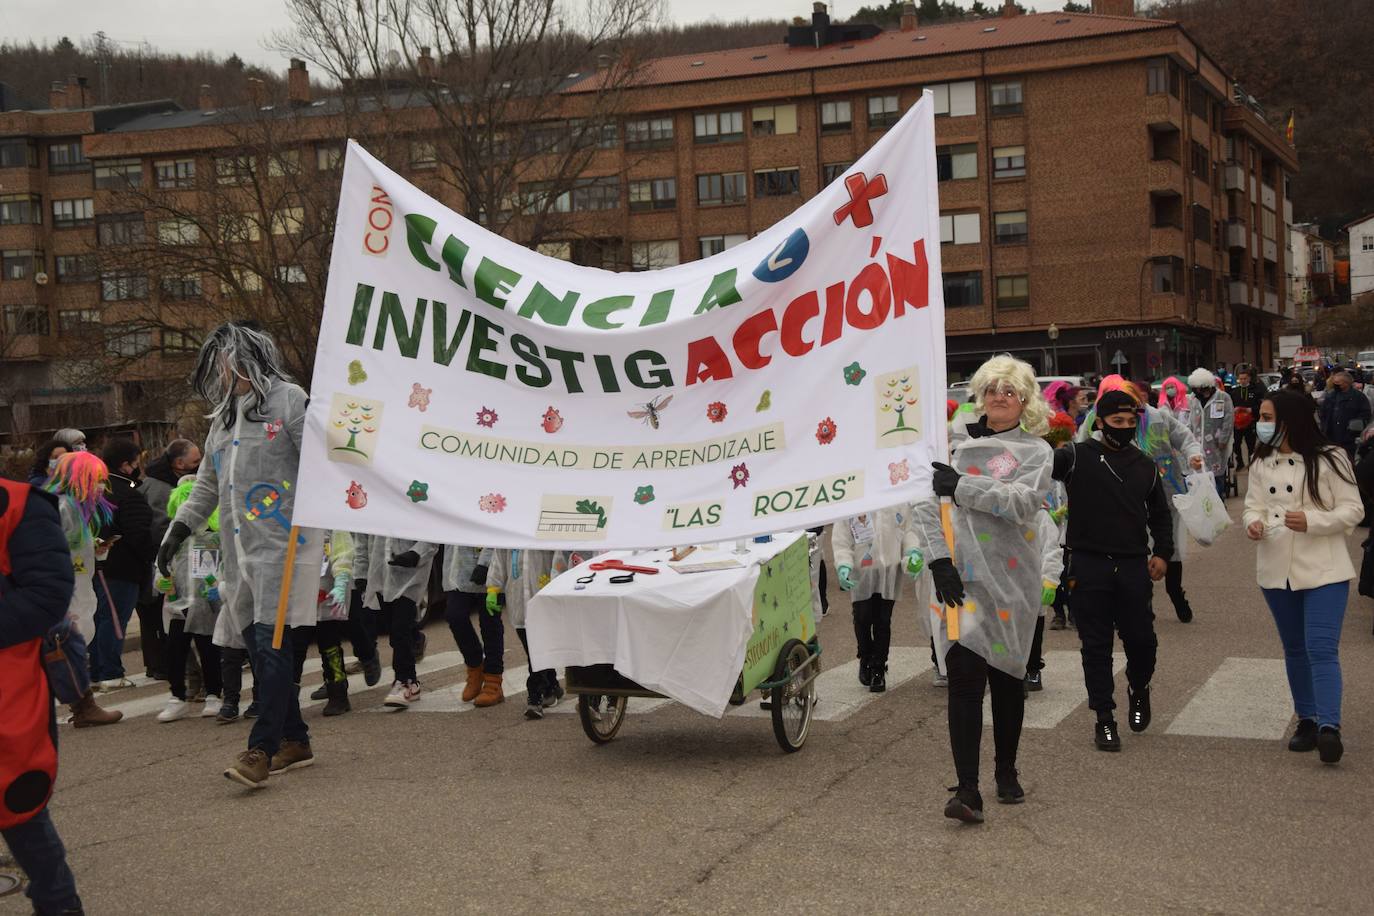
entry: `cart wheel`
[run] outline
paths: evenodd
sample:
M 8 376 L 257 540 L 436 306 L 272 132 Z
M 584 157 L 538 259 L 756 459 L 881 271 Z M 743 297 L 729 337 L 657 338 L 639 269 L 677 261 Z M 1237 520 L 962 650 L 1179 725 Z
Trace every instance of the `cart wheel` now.
M 773 677 L 774 681 L 787 680 L 772 689 L 771 711 L 775 737 L 782 749 L 790 753 L 801 749 L 808 734 L 814 705 L 815 681 L 799 686 L 812 675 L 810 668 L 797 671 L 811 656 L 806 644 L 794 638 L 782 648 Z
M 615 737 L 624 721 L 627 705 L 626 697 L 594 696 L 581 693 L 578 697 L 578 713 L 584 731 L 589 739 L 598 744 L 608 743 Z

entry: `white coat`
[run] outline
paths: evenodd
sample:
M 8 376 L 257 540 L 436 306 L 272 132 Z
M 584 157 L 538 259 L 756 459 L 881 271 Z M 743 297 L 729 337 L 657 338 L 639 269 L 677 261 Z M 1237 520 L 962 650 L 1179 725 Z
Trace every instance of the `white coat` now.
M 353 537 L 348 531 L 334 530 L 329 533 L 325 547 L 325 558 L 321 568 L 317 617 L 318 621 L 335 620 L 346 620 L 349 611 L 347 595 L 342 608 L 337 608 L 332 604 L 331 594 L 336 576 L 344 575 L 351 583 L 355 558 L 355 546 Z
M 831 532 L 831 544 L 836 567 L 849 566 L 856 587 L 848 593 L 853 601 L 862 601 L 877 595 L 888 600 L 897 600 L 900 596 L 905 576 L 905 555 L 918 544 L 912 532 L 912 513 L 909 506 L 904 505 L 834 523 Z
M 1058 587 L 1064 569 L 1064 549 L 1061 545 L 1062 530 L 1054 520 L 1048 508 L 1043 508 L 1036 519 L 1037 537 L 1042 552 L 1041 567 L 1042 586 Z M 1044 616 L 1045 606 L 1041 604 L 1040 615 Z
M 75 583 L 67 614 L 76 622 L 78 629 L 88 642 L 94 638 L 94 617 L 97 605 L 97 594 L 95 589 L 103 588 L 101 581 L 94 578 L 96 570 L 94 538 L 83 521 L 80 510 L 71 496 L 64 494 L 58 494 L 61 524 L 70 550 Z
M 1202 446 L 1205 466 L 1214 477 L 1225 476 L 1233 448 L 1234 408 L 1231 398 L 1225 391 L 1217 390 L 1205 405 L 1191 392 L 1188 397 L 1188 420 L 1190 431 Z
M 472 582 L 471 577 L 475 567 L 481 565 L 490 567 L 492 550 L 488 548 L 454 545 L 445 545 L 442 584 L 444 592 L 456 591 L 481 594 L 485 593 L 485 585 Z
M 374 535 L 368 538 L 367 589 L 364 599 L 364 607 L 380 611 L 382 603 L 407 598 L 415 602 L 418 608 L 426 595 L 432 564 L 438 548 L 435 543 L 387 538 Z M 418 566 L 411 568 L 390 565 L 390 559 L 412 550 L 420 556 Z
M 1324 459 L 1319 469 L 1318 489 L 1324 509 L 1313 503 L 1305 483 L 1305 464 L 1301 455 L 1276 452 L 1251 465 L 1242 519 L 1246 527 L 1257 520 L 1265 525 L 1265 533 L 1257 548 L 1257 582 L 1263 588 L 1303 590 L 1352 579 L 1355 573 L 1345 540 L 1363 517 L 1363 505 L 1357 486 L 1342 479 Z M 1284 526 L 1284 518 L 1287 511 L 1303 511 L 1307 518 L 1307 532 L 1296 532 Z M 1343 448 L 1332 448 L 1332 459 L 1354 480 L 1353 470 Z
M 215 632 L 216 618 L 222 606 L 222 599 L 212 601 L 207 593 L 217 585 L 222 573 L 222 563 L 216 563 L 212 569 L 193 567 L 192 551 L 213 551 L 213 557 L 222 557 L 220 532 L 207 529 L 193 535 L 185 541 L 172 562 L 173 593 L 167 596 L 163 603 L 163 627 L 169 629 L 172 619 L 183 619 L 186 633 L 194 635 L 211 635 Z
M 505 595 L 505 614 L 513 627 L 524 628 L 526 610 L 529 600 L 554 578 L 554 551 L 544 550 L 496 549 L 492 551 L 486 587 L 500 589 Z

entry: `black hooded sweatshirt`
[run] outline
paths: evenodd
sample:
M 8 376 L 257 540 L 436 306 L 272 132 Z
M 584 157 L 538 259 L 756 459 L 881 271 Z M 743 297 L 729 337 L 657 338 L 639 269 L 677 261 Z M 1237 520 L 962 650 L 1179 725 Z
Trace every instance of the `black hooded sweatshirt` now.
M 1074 551 L 1120 557 L 1146 557 L 1152 554 L 1168 561 L 1173 553 L 1173 534 L 1170 510 L 1157 466 L 1133 444 L 1114 451 L 1093 438 L 1086 442 L 1070 444 L 1055 450 L 1053 478 L 1066 484 L 1069 506 L 1066 546 Z

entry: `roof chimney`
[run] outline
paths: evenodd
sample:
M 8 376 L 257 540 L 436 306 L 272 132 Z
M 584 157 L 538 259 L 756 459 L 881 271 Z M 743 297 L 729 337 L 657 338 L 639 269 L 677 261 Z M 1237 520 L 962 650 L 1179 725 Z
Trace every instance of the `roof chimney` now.
M 416 60 L 416 67 L 418 76 L 422 79 L 427 80 L 433 79 L 435 74 L 435 68 L 430 46 L 421 46 L 419 55 Z
M 1129 17 L 1135 17 L 1135 7 L 1134 0 L 1092 0 L 1091 6 L 1093 14 Z
M 213 91 L 210 85 L 206 84 L 202 84 L 199 88 L 198 108 L 203 111 L 215 110 L 216 106 Z
M 812 23 L 813 29 L 823 32 L 830 24 L 830 18 L 827 11 L 827 7 L 826 3 L 817 1 L 813 3 Z
M 254 77 L 248 77 L 247 84 L 250 101 L 253 106 L 259 108 L 266 104 L 266 91 L 264 83 L 261 79 Z
M 297 58 L 291 58 L 288 71 L 288 99 L 292 105 L 308 105 L 311 100 L 311 90 L 309 78 L 305 62 Z
M 1002 18 L 1013 18 L 1022 14 L 1015 0 L 1005 0 L 1000 14 Z
M 904 32 L 908 32 L 915 31 L 918 25 L 917 9 L 915 3 L 907 3 L 903 5 L 900 21 L 900 29 Z
M 50 85 L 49 104 L 49 108 L 57 110 L 67 108 L 66 84 L 59 80 L 57 81 L 52 81 Z
M 600 71 L 604 71 L 609 69 L 611 61 L 611 55 L 606 53 L 597 54 L 597 69 Z

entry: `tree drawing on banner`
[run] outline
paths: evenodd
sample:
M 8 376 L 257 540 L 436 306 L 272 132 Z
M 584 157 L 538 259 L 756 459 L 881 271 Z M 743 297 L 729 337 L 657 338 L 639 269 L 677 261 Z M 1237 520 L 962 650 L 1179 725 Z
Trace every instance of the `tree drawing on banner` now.
M 364 399 L 344 394 L 335 394 L 331 405 L 330 422 L 325 435 L 331 461 L 370 466 L 375 453 L 383 408 L 383 403 L 374 399 Z
M 874 390 L 876 443 L 879 448 L 890 448 L 918 441 L 920 434 L 919 414 L 914 410 L 919 400 L 919 367 L 910 366 L 887 373 L 875 375 Z
M 914 431 L 914 427 L 908 426 L 905 421 L 905 411 L 916 404 L 916 394 L 909 375 L 888 377 L 880 397 L 884 400 L 880 407 L 881 412 L 895 414 L 896 424 L 883 435 L 906 431 Z

